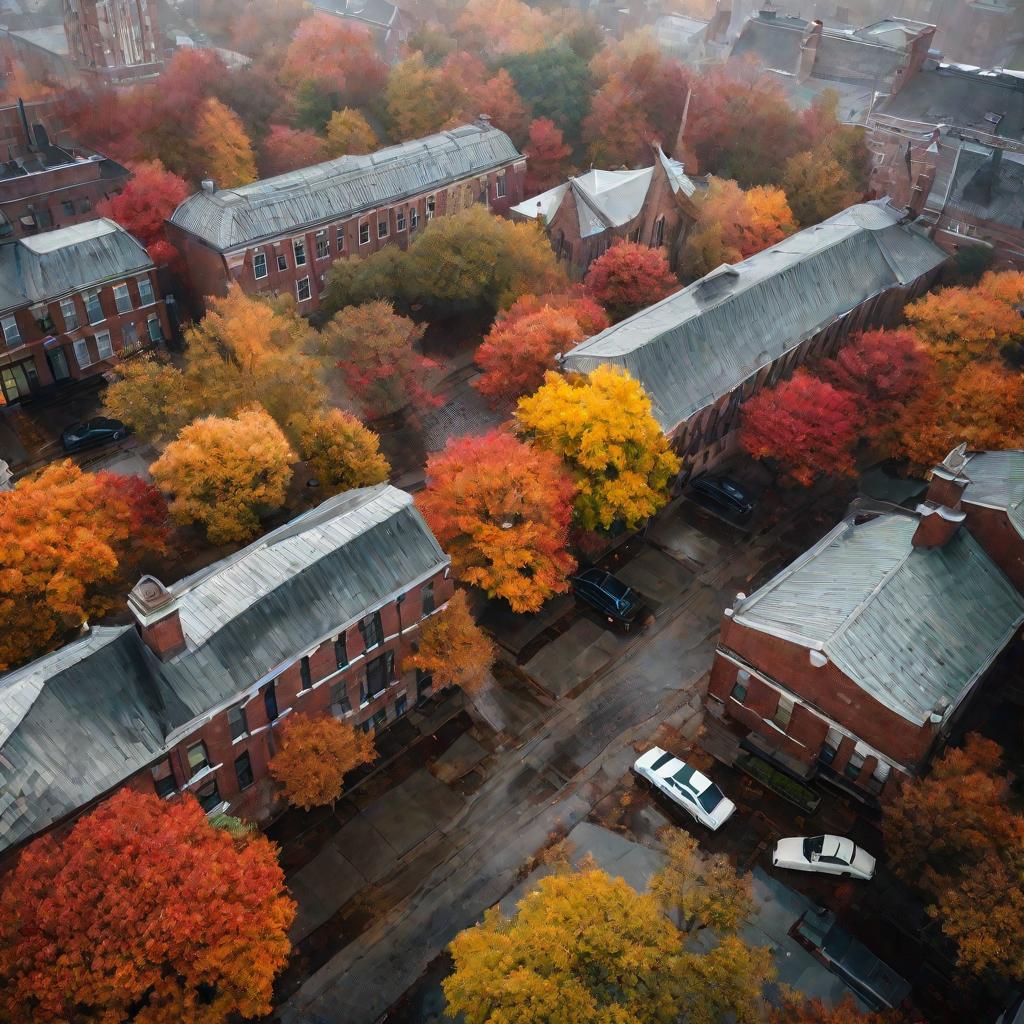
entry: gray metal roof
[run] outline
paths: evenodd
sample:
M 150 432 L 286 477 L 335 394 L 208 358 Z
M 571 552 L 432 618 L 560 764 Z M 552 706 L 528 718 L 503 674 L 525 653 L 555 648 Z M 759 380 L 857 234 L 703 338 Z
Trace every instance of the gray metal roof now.
M 970 481 L 961 499 L 967 503 L 976 503 L 1005 510 L 1010 521 L 1020 535 L 1024 538 L 1024 450 L 1005 450 L 968 453 L 964 473 Z
M 146 272 L 154 266 L 142 244 L 112 220 L 103 218 L 24 238 L 0 247 L 0 312 L 53 299 L 100 284 L 111 279 Z
M 586 373 L 605 363 L 622 366 L 643 385 L 651 398 L 654 415 L 666 433 L 733 390 L 752 375 L 873 296 L 888 289 L 913 282 L 942 263 L 948 257 L 915 226 L 900 223 L 900 215 L 881 202 L 856 205 L 733 266 L 737 274 L 731 286 L 708 288 L 713 273 L 578 345 L 564 357 L 565 370 Z
M 213 248 L 222 251 L 351 216 L 522 159 L 509 137 L 499 129 L 472 124 L 389 147 L 368 155 L 343 157 L 229 190 L 202 191 L 184 200 L 169 221 L 201 239 Z
M 234 699 L 338 630 L 449 563 L 408 495 L 386 484 L 340 494 L 245 549 L 168 588 L 177 602 L 188 648 L 163 664 L 152 654 L 132 627 L 94 628 L 88 636 L 0 678 L 0 849 L 21 841 L 107 791 L 160 757 L 172 732 Z
M 911 542 L 919 521 L 916 515 L 891 512 L 857 525 L 851 516 L 753 595 L 740 602 L 734 613 L 735 622 L 823 652 L 851 680 L 880 703 L 914 724 L 923 723 L 942 698 L 953 707 L 998 655 L 1024 619 L 1024 599 L 966 529 L 961 528 L 943 548 L 915 548 Z

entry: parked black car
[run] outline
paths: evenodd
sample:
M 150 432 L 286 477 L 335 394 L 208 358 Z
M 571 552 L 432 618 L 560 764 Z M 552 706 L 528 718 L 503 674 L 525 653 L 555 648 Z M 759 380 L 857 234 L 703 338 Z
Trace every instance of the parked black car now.
M 693 481 L 690 486 L 691 495 L 700 503 L 735 516 L 744 517 L 748 516 L 754 511 L 754 497 L 743 487 L 730 477 L 722 475 L 704 475 Z
M 128 433 L 128 427 L 119 420 L 103 417 L 97 417 L 65 429 L 62 434 L 62 443 L 66 452 L 73 452 L 106 443 L 123 439 Z
M 592 607 L 610 621 L 628 631 L 635 625 L 643 606 L 639 595 L 612 574 L 597 568 L 591 568 L 572 578 L 571 582 L 573 591 L 576 597 Z

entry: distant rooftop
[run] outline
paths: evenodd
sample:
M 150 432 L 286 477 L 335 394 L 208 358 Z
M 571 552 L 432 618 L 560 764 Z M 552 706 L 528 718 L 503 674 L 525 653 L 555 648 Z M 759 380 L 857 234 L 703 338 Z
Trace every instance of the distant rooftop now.
M 523 158 L 504 131 L 474 123 L 390 147 L 367 155 L 343 157 L 228 190 L 202 191 L 183 201 L 169 220 L 221 252 L 354 214 L 505 165 Z
M 853 517 L 846 519 L 797 560 L 736 607 L 733 621 L 824 653 L 853 682 L 886 707 L 912 723 L 923 724 L 938 706 L 955 706 L 999 654 L 1024 619 L 1024 599 L 966 529 L 960 529 L 944 547 L 920 548 L 911 543 L 919 522 L 916 515 L 891 512 L 858 524 Z

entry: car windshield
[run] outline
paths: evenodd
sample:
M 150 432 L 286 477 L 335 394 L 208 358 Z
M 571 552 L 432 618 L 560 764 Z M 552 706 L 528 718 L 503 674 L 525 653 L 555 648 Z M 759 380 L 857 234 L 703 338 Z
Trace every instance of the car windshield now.
M 618 602 L 624 598 L 629 594 L 629 587 L 624 584 L 611 574 L 608 574 L 603 582 L 603 589 Z
M 714 810 L 724 798 L 724 794 L 715 784 L 711 784 L 698 797 L 700 804 L 705 811 L 710 812 Z
M 804 838 L 803 851 L 805 859 L 810 861 L 815 857 L 820 856 L 824 840 L 824 836 Z
M 674 756 L 670 753 L 665 752 L 661 754 L 655 762 L 651 766 L 651 771 L 656 771 L 674 759 Z
M 739 487 L 731 481 L 723 478 L 720 482 L 723 490 L 733 496 L 741 499 L 745 497 L 743 493 Z

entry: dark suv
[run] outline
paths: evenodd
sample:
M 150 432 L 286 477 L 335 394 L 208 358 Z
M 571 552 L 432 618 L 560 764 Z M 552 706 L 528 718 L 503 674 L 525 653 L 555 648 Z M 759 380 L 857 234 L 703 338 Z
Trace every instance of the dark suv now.
M 572 578 L 571 582 L 573 591 L 576 597 L 589 605 L 609 620 L 628 631 L 634 627 L 642 609 L 642 603 L 638 594 L 609 572 L 593 567 Z
M 754 510 L 754 499 L 739 483 L 727 476 L 704 475 L 691 482 L 690 491 L 695 500 L 708 507 L 739 517 L 748 517 Z

